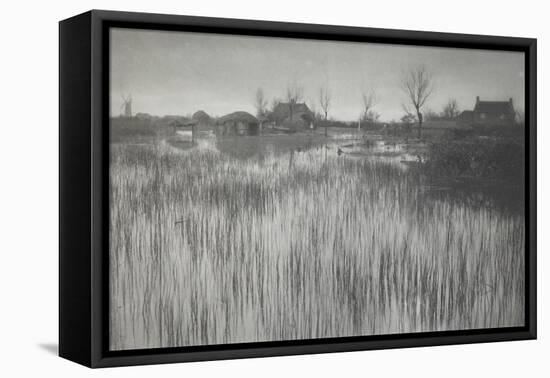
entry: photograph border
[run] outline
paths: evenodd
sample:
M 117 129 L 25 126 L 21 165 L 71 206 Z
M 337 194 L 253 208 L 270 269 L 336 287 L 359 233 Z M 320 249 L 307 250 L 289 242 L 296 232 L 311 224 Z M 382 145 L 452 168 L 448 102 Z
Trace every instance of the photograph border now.
M 214 18 L 94 10 L 60 23 L 60 355 L 92 367 L 101 367 L 288 355 L 427 346 L 536 339 L 536 87 L 536 39 L 351 27 Z M 109 315 L 109 85 L 109 29 L 114 27 L 135 29 L 194 32 L 238 35 L 425 46 L 514 51 L 525 52 L 525 135 L 527 156 L 525 170 L 526 197 L 525 210 L 526 234 L 525 257 L 525 327 L 515 327 L 313 339 L 110 351 L 108 339 Z M 90 127 L 81 129 L 79 136 L 83 143 L 89 141 L 89 148 L 65 147 L 72 139 L 64 126 L 64 122 L 74 121 L 69 113 L 64 119 L 65 108 L 78 102 L 83 112 L 71 115 L 82 120 L 89 120 Z M 74 177 L 69 177 L 70 169 L 64 159 L 72 151 L 73 164 L 85 166 L 88 162 L 88 192 L 80 193 L 62 191 Z M 87 199 L 89 208 L 89 229 L 85 224 L 72 232 L 67 206 Z M 74 91 L 70 97 L 62 92 L 72 83 L 70 75 L 83 79 L 88 73 L 90 81 L 80 80 L 80 85 L 89 85 L 88 91 Z M 85 300 L 79 313 L 87 316 L 70 325 L 65 324 L 76 316 L 77 310 L 69 308 L 72 303 Z M 70 60 L 75 64 L 89 68 L 77 73 L 64 72 L 65 60 Z M 89 239 L 89 250 L 70 257 L 64 249 L 73 246 L 85 247 Z M 75 52 L 77 41 L 81 42 L 81 54 L 75 58 Z M 69 285 L 79 273 L 81 284 Z M 63 35 L 63 27 L 72 30 L 72 36 Z M 78 344 L 90 343 L 77 352 Z M 75 297 L 87 293 L 83 300 Z M 86 262 L 74 260 L 88 257 Z

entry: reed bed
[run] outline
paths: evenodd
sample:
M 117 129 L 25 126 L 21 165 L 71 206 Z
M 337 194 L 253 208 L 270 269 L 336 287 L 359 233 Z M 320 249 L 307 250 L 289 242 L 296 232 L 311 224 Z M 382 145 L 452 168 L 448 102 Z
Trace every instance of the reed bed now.
M 178 151 L 160 144 L 153 146 L 111 145 L 110 197 L 110 350 L 355 336 L 430 331 L 519 326 L 524 324 L 524 216 L 491 208 L 425 197 L 420 176 L 389 164 L 341 156 L 320 147 L 298 153 L 269 154 L 260 159 L 236 159 L 209 147 Z

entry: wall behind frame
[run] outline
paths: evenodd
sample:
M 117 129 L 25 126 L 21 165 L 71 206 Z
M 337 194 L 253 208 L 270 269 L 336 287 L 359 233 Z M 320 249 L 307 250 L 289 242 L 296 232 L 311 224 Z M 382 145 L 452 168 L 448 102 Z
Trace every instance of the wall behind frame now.
M 77 3 L 47 3 L 32 1 L 6 4 L 0 37 L 4 53 L 0 72 L 2 85 L 2 147 L 0 153 L 2 180 L 0 187 L 1 230 L 0 247 L 3 259 L 0 269 L 0 280 L 4 303 L 0 318 L 2 329 L 2 375 L 9 376 L 48 374 L 64 377 L 90 376 L 97 373 L 56 357 L 58 302 L 58 220 L 58 78 L 58 21 L 93 8 L 104 9 L 274 20 L 436 31 L 538 37 L 539 169 L 538 191 L 542 194 L 550 188 L 550 150 L 544 146 L 550 142 L 550 133 L 545 126 L 550 120 L 543 105 L 547 102 L 550 80 L 546 70 L 550 48 L 550 33 L 542 4 L 529 0 L 513 4 L 465 0 L 458 3 L 444 3 L 436 1 L 357 2 L 342 0 L 335 3 L 322 4 L 317 1 L 300 2 L 285 0 L 275 2 L 194 0 L 186 1 L 127 1 L 85 0 Z M 407 376 L 440 377 L 488 376 L 513 377 L 524 375 L 541 376 L 547 369 L 546 357 L 550 349 L 550 332 L 542 317 L 550 311 L 549 280 L 550 263 L 543 253 L 550 248 L 544 216 L 550 209 L 550 200 L 539 195 L 539 340 L 531 341 L 319 355 L 111 369 L 101 371 L 107 376 L 150 377 L 153 373 L 164 376 L 243 377 L 319 376 L 324 377 L 364 375 L 395 377 Z

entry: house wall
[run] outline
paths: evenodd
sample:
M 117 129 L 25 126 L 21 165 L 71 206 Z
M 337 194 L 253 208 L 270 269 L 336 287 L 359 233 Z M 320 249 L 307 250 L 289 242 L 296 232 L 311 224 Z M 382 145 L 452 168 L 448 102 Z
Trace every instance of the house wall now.
M 240 121 L 236 123 L 236 134 L 241 136 L 248 135 L 249 129 L 249 125 L 246 123 Z
M 505 114 L 497 115 L 489 113 L 474 112 L 473 117 L 473 122 L 476 124 L 493 126 L 500 125 L 510 125 L 514 123 L 514 116 L 510 114 Z
M 219 135 L 228 135 L 226 136 L 237 135 L 241 136 L 250 135 L 257 135 L 259 131 L 259 125 L 253 123 L 249 123 L 240 121 L 234 122 L 236 121 L 228 121 L 221 125 L 216 128 L 216 134 Z
M 423 122 L 423 128 L 426 129 L 452 129 L 462 127 L 464 126 L 457 121 L 453 120 L 434 120 L 432 121 L 427 121 Z

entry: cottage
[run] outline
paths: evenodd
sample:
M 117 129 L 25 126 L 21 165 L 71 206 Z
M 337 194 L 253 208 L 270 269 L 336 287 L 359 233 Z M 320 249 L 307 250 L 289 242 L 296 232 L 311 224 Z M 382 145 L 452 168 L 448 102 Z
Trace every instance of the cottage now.
M 135 118 L 139 120 L 143 120 L 150 121 L 154 119 L 155 117 L 148 113 L 145 113 L 139 112 L 135 114 Z
M 463 123 L 475 126 L 475 125 L 484 126 L 510 126 L 515 124 L 515 112 L 512 97 L 507 101 L 481 101 L 478 95 L 476 98 L 476 103 L 473 111 L 464 111 L 459 116 L 459 121 Z
M 216 128 L 216 135 L 256 135 L 259 133 L 260 123 L 256 117 L 244 111 L 238 111 L 225 115 L 218 120 L 218 124 Z
M 305 103 L 300 103 L 292 104 L 279 102 L 274 108 L 269 117 L 271 121 L 275 122 L 276 125 L 285 127 L 294 131 L 308 129 L 314 129 L 315 125 L 314 122 L 314 114 Z

